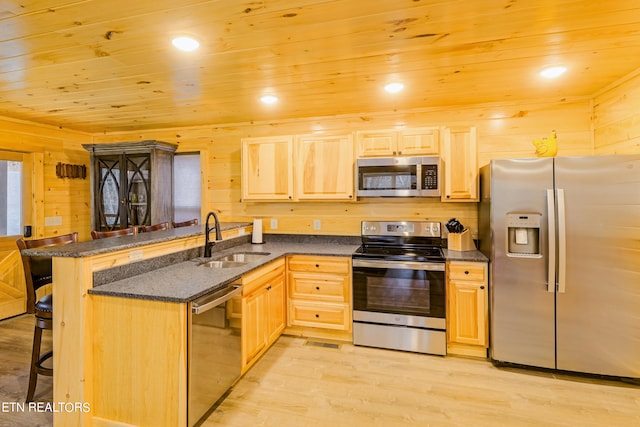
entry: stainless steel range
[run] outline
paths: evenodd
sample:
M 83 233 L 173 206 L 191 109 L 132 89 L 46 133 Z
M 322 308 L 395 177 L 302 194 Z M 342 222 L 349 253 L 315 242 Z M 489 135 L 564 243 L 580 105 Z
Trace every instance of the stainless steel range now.
M 441 224 L 437 222 L 407 221 L 395 222 L 365 222 L 361 225 L 362 246 L 353 254 L 353 339 L 355 345 L 359 345 L 441 355 L 446 355 L 445 286 L 445 261 L 441 247 Z

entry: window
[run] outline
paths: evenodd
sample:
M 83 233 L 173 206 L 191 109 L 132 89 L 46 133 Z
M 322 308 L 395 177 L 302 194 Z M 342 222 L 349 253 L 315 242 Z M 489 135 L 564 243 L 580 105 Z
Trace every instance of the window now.
M 173 190 L 174 210 L 174 221 L 179 222 L 197 218 L 201 221 L 201 179 L 200 156 L 198 153 L 194 154 L 191 153 L 187 154 L 176 154 L 174 157 L 174 186 Z
M 20 235 L 22 226 L 22 162 L 11 160 L 0 160 L 0 236 L 7 236 Z

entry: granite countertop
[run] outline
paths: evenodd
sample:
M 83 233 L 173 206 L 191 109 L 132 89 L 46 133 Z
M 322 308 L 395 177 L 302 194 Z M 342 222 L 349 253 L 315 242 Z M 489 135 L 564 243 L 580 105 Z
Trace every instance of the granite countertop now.
M 483 253 L 478 250 L 464 251 L 457 251 L 453 250 L 443 249 L 444 257 L 449 261 L 456 261 L 479 262 L 489 262 L 489 260 Z
M 63 245 L 29 249 L 22 250 L 22 254 L 31 256 L 70 257 L 78 258 L 91 256 L 128 249 L 194 236 L 204 235 L 204 225 L 197 225 L 186 227 L 174 228 L 167 230 L 142 233 L 135 236 L 124 236 L 93 240 Z M 221 224 L 221 231 L 222 231 L 253 225 L 248 222 L 227 222 Z
M 245 243 L 233 247 L 217 251 L 215 247 L 211 258 L 197 258 L 147 272 L 136 276 L 95 287 L 89 291 L 90 294 L 186 303 L 222 287 L 239 279 L 245 274 L 283 256 L 294 254 L 313 255 L 351 256 L 360 244 L 359 239 L 303 238 L 294 239 L 276 238 L 264 244 Z M 208 268 L 197 264 L 237 252 L 269 253 L 257 261 L 249 262 L 239 267 L 225 268 Z

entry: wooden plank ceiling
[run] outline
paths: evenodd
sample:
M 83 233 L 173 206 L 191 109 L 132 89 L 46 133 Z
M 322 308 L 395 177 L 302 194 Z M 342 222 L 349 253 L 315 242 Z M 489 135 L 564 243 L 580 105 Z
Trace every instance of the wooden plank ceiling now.
M 636 0 L 603 1 L 583 0 L 213 0 L 0 0 L 0 115 L 91 132 L 102 132 L 182 126 L 221 124 L 290 118 L 537 99 L 555 100 L 589 96 L 640 68 L 640 3 Z M 179 52 L 170 44 L 173 36 L 189 33 L 202 43 L 199 50 L 189 53 Z M 555 81 L 544 80 L 536 74 L 546 65 L 565 64 L 568 73 Z M 383 91 L 382 86 L 391 81 L 403 81 L 406 90 L 392 96 Z M 267 91 L 279 95 L 280 103 L 270 106 L 262 105 L 257 98 Z

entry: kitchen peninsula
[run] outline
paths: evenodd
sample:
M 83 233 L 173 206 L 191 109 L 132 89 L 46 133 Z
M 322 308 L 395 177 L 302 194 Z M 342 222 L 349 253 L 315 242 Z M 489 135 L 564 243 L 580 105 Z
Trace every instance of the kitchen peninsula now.
M 249 225 L 244 223 L 222 223 L 223 241 L 215 245 L 216 256 L 237 250 L 270 253 L 259 263 L 248 263 L 240 268 L 214 269 L 199 267 L 196 261 L 204 242 L 203 228 L 196 226 L 80 243 L 59 247 L 25 251 L 28 255 L 45 255 L 53 257 L 55 327 L 53 339 L 54 351 L 54 402 L 88 403 L 90 410 L 86 412 L 58 412 L 53 415 L 56 426 L 98 426 L 151 425 L 184 426 L 187 422 L 187 333 L 190 301 L 240 277 L 263 264 L 290 253 L 349 256 L 358 245 L 339 242 L 324 243 L 276 241 L 261 245 L 249 245 Z

